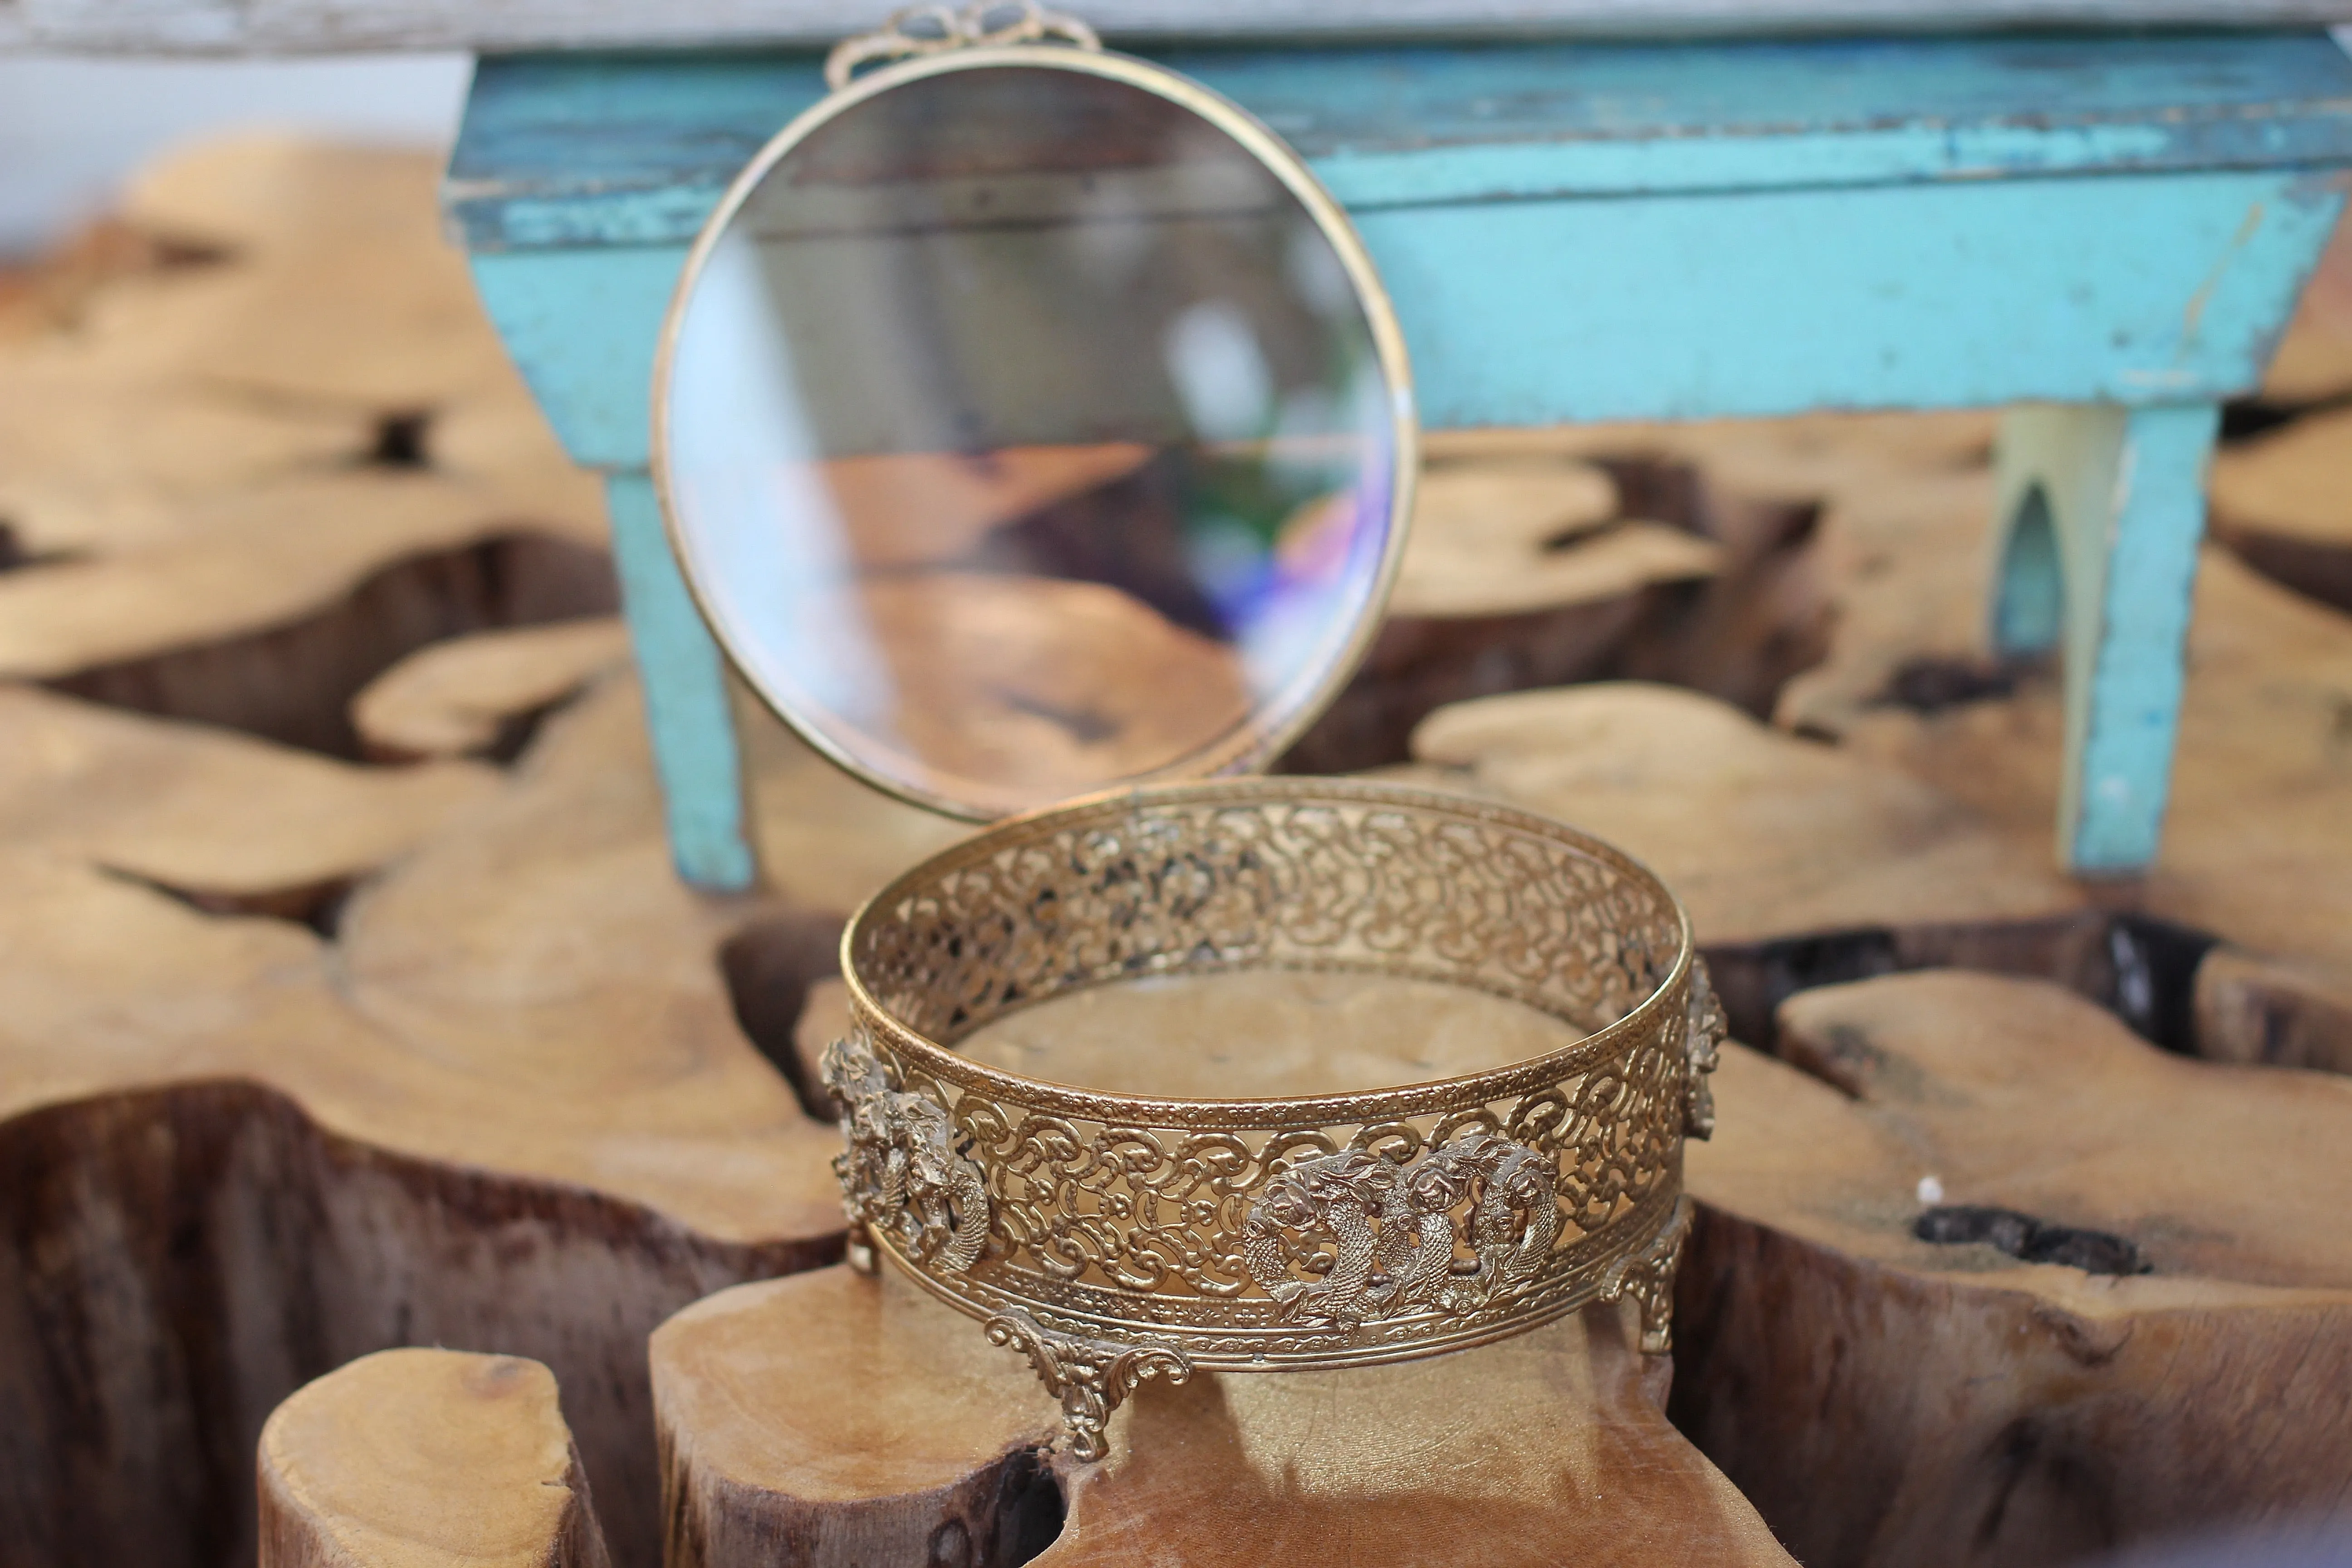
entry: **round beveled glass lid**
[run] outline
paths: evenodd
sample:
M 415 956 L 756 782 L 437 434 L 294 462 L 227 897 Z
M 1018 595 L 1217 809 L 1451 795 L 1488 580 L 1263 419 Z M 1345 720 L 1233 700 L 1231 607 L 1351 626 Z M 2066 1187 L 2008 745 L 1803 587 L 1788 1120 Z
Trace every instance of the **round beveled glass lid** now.
M 672 305 L 655 384 L 655 479 L 687 582 L 733 663 L 772 709 L 834 760 L 890 792 L 965 817 L 988 818 L 1115 785 L 1258 767 L 1313 721 L 1365 650 L 1401 554 L 1415 451 L 1408 371 L 1386 296 L 1344 216 L 1287 148 L 1232 104 L 1160 67 L 1074 47 L 982 47 L 887 68 L 835 93 L 788 126 L 740 177 L 702 233 Z

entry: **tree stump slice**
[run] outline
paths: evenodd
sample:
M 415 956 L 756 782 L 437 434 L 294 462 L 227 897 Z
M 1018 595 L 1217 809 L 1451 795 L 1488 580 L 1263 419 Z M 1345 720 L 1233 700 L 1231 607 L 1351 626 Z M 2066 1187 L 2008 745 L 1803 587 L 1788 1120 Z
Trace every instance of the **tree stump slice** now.
M 115 348 L 139 363 L 199 373 L 218 385 L 274 397 L 391 410 L 431 410 L 484 387 L 518 387 L 519 380 L 474 296 L 464 256 L 440 232 L 437 205 L 438 161 L 429 153 L 329 146 L 293 137 L 258 134 L 210 141 L 152 163 L 126 186 L 119 209 L 130 225 L 224 257 L 226 264 L 205 282 L 212 298 L 201 312 L 180 314 L 173 331 Z
M 2223 944 L 2205 954 L 2194 974 L 2198 1053 L 2211 1059 L 2245 1064 L 2309 1068 L 2352 1075 L 2352 970 L 2258 954 Z
M 1445 618 L 1509 615 L 1616 598 L 1655 583 L 1700 579 L 1717 574 L 1722 548 L 1686 529 L 1623 516 L 1617 485 L 1604 469 L 1584 462 L 1502 458 L 1433 465 L 1418 484 L 1412 528 L 1389 608 L 1395 616 Z
M 1352 772 L 1407 761 L 1412 727 L 1437 707 L 1499 693 L 1623 676 L 1677 682 L 1765 712 L 1785 679 L 1815 655 L 1827 606 L 1816 590 L 1810 506 L 1720 486 L 1644 428 L 1606 426 L 1589 431 L 1442 432 L 1430 437 L 1411 534 L 1381 627 L 1350 683 L 1277 765 L 1293 773 Z
M 561 1376 L 616 1562 L 647 1565 L 657 1556 L 658 1510 L 643 1338 L 670 1312 L 716 1289 L 837 1258 L 841 1212 L 826 1163 L 837 1143 L 743 1037 L 722 972 L 721 947 L 762 921 L 826 920 L 946 830 L 919 814 L 864 804 L 825 826 L 794 818 L 770 900 L 699 901 L 670 872 L 633 680 L 608 679 L 550 721 L 510 776 L 466 762 L 379 771 L 20 689 L 0 694 L 0 866 L 10 892 L 0 911 L 0 1400 L 24 1416 L 0 1426 L 5 1531 L 36 1562 L 208 1567 L 252 1550 L 250 1455 L 264 1415 L 291 1389 L 357 1354 L 418 1341 L 535 1356 Z M 834 770 L 773 743 L 766 779 L 792 814 L 824 799 Z M 353 889 L 331 910 L 302 900 L 325 882 Z
M 470 763 L 442 763 L 392 773 L 292 752 L 223 731 L 163 724 L 28 689 L 0 685 L 0 821 L 8 835 L 1 854 L 76 862 L 89 872 L 149 885 L 208 912 L 272 914 L 297 921 L 310 918 L 359 879 L 403 855 L 496 791 L 495 774 Z
M 1145 1383 L 1114 1417 L 1110 1456 L 1091 1467 L 1044 1453 L 1059 1415 L 1023 1359 L 987 1343 L 977 1324 L 896 1278 L 862 1279 L 840 1268 L 726 1291 L 684 1310 L 655 1334 L 651 1352 L 666 1463 L 670 1568 L 713 1568 L 789 1560 L 818 1565 L 896 1562 L 1008 1564 L 1050 1541 L 1035 1563 L 1343 1563 L 1370 1559 L 1486 1563 L 1785 1563 L 1789 1561 L 1749 1507 L 1669 1427 L 1616 1310 L 1600 1308 L 1494 1345 L 1412 1363 L 1323 1373 L 1234 1374 L 1197 1372 L 1182 1387 Z
M 616 603 L 599 480 L 568 464 L 479 310 L 462 257 L 438 237 L 434 158 L 257 138 L 202 147 L 151 168 L 128 191 L 119 226 L 147 242 L 139 263 L 99 279 L 66 321 L 0 347 L 0 679 L 37 682 L 119 707 L 215 723 L 346 757 L 360 752 L 344 705 L 375 674 L 421 645 L 469 631 L 612 612 Z
M 2161 856 L 2144 879 L 2102 895 L 2125 906 L 2258 951 L 2352 970 L 2352 842 L 2339 713 L 2352 692 L 2352 619 L 2264 580 L 2224 550 L 2208 549 L 2200 565 L 2179 736 Z M 2029 679 L 2003 696 L 1922 711 L 1890 704 L 1872 710 L 1844 730 L 1847 751 L 1937 783 L 2020 847 L 2047 843 L 2060 759 L 2063 704 L 2053 681 Z
M 1677 1422 L 1754 1501 L 1794 1554 L 1815 1568 L 2051 1563 L 2225 1522 L 2352 1510 L 2343 1433 L 2352 1429 L 2352 1237 L 2336 1219 L 2352 1193 L 2341 1151 L 2352 1131 L 2352 1085 L 2330 1076 L 2195 1062 L 2156 1050 L 2083 1000 L 2035 982 L 1949 973 L 1896 976 L 1809 992 L 1783 1005 L 1782 1051 L 1807 1070 L 1732 1047 L 1717 1076 L 1718 1134 L 1689 1151 L 1689 1179 L 1701 1212 L 1679 1283 Z
M 2049 866 L 2044 845 L 2024 846 L 1940 789 L 1895 768 L 1785 734 L 1721 701 L 1680 689 L 1635 683 L 1598 683 L 1465 703 L 1433 714 L 1414 734 L 1415 766 L 1391 774 L 1496 798 L 1574 824 L 1643 859 L 1684 900 L 1737 1037 L 1769 1044 L 1776 1004 L 1806 984 L 1933 964 L 1966 963 L 2053 978 L 2095 994 L 2111 988 L 2103 918 Z
M 555 1379 L 544 1365 L 522 1358 L 403 1348 L 364 1356 L 302 1387 L 280 1405 L 263 1429 L 258 1447 L 259 1568 L 599 1568 L 610 1563 L 583 1469 L 560 1413 Z
M 1059 1493 L 1038 1457 L 1055 1433 L 1060 1409 L 1019 1362 L 986 1342 L 969 1320 L 910 1289 L 834 1268 L 794 1277 L 780 1290 L 751 1287 L 725 1291 L 687 1309 L 657 1330 L 649 1346 L 664 1461 L 667 1568 L 789 1560 L 816 1565 L 878 1563 L 1003 1563 L 1058 1524 Z
M 593 618 L 464 636 L 431 645 L 401 660 L 368 684 L 352 701 L 351 718 L 369 761 L 403 763 L 448 757 L 510 757 L 519 752 L 539 718 L 579 694 L 594 678 L 624 666 L 630 658 L 626 629 L 616 617 Z
M 1413 750 L 1432 778 L 1556 816 L 1600 836 L 1649 863 L 1686 904 L 1703 942 L 1738 942 L 1857 925 L 2043 917 L 2081 908 L 2081 898 L 2053 872 L 1942 793 L 1892 768 L 1873 765 L 1774 731 L 1726 703 L 1673 687 L 1602 683 L 1490 699 L 1437 712 L 1416 731 Z
M 2352 500 L 2346 491 L 2347 446 L 2352 446 L 2352 412 L 2315 413 L 2254 440 L 2223 449 L 2215 459 L 2211 480 L 2212 531 L 2217 538 L 2263 574 L 2342 611 L 2352 611 Z
M 2263 377 L 2260 396 L 2264 404 L 2292 407 L 2320 403 L 2352 392 L 2352 225 L 2341 221 L 2315 270 Z

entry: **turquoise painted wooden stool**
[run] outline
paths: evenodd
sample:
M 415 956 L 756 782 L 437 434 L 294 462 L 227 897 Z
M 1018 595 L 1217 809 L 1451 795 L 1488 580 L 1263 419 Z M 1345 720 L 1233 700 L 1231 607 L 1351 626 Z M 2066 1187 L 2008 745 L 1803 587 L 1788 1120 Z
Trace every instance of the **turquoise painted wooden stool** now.
M 2317 32 L 1688 44 L 1265 48 L 1154 53 L 1245 105 L 1292 142 L 1351 212 L 1395 299 L 1430 427 L 2009 405 L 1998 461 L 2005 563 L 1990 621 L 1997 648 L 2025 653 L 2063 643 L 2067 721 L 2059 856 L 2078 873 L 2132 873 L 2156 855 L 2174 740 L 2206 466 L 2221 398 L 2252 388 L 2342 205 L 2352 160 L 2352 61 Z M 608 474 L 616 551 L 680 872 L 708 889 L 744 888 L 755 874 L 722 665 L 667 551 L 646 472 L 650 369 L 660 320 L 691 237 L 728 182 L 776 128 L 823 93 L 816 56 L 511 56 L 481 63 L 445 192 L 490 314 L 573 457 Z

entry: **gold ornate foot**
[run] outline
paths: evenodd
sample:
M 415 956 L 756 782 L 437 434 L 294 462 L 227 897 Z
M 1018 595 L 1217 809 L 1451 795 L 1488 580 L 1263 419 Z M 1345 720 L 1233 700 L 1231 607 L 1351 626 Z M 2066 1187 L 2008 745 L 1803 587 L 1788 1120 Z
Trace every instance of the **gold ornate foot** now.
M 1642 1327 L 1640 1349 L 1646 1355 L 1664 1354 L 1671 1350 L 1675 1278 L 1693 1213 L 1689 1198 L 1679 1198 L 1672 1215 L 1645 1249 L 1615 1264 L 1597 1298 L 1612 1303 L 1630 1295 L 1640 1309 Z
M 1097 1462 L 1108 1451 L 1106 1432 L 1109 1416 L 1143 1379 L 1163 1374 L 1171 1384 L 1182 1384 L 1191 1376 L 1191 1363 L 1179 1352 L 1163 1348 L 1126 1346 L 1047 1333 L 1026 1313 L 1014 1309 L 988 1319 L 982 1327 L 991 1342 L 1025 1353 L 1049 1393 L 1060 1399 L 1072 1457 L 1082 1462 Z
M 878 1274 L 879 1261 L 871 1237 L 863 1222 L 854 1221 L 847 1228 L 845 1248 L 845 1260 L 852 1270 L 862 1276 L 872 1278 Z

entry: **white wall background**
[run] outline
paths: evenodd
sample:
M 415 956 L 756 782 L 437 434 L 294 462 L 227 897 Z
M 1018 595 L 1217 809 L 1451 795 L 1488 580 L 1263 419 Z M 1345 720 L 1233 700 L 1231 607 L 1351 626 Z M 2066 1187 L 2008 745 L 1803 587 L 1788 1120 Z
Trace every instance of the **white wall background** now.
M 115 186 L 144 160 L 171 143 L 209 133 L 261 128 L 299 130 L 370 142 L 445 148 L 454 137 L 470 71 L 470 58 L 457 53 L 278 59 L 166 61 L 20 56 L 0 57 L 0 259 L 29 254 L 105 207 Z

